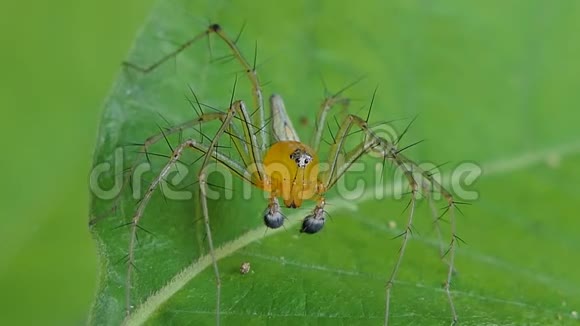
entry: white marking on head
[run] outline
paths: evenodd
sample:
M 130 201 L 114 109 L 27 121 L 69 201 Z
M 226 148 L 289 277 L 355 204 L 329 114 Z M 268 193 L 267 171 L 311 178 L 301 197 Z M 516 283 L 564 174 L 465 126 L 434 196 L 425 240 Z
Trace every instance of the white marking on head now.
M 301 168 L 305 168 L 312 160 L 312 156 L 306 152 L 300 149 L 296 149 L 290 156 L 290 158 L 296 162 L 297 166 Z

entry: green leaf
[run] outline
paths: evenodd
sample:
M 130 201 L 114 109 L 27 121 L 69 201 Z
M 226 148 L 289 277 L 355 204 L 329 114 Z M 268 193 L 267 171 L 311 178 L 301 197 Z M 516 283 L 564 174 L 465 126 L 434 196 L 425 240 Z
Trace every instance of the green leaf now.
M 238 45 L 250 62 L 257 47 L 258 72 L 263 83 L 265 96 L 275 92 L 284 95 L 288 112 L 303 139 L 309 139 L 325 86 L 333 93 L 363 75 L 367 78 L 345 92 L 352 100 L 350 111 L 365 116 L 375 85 L 379 86 L 369 123 L 403 119 L 389 124 L 401 132 L 412 117 L 419 116 L 404 138 L 405 145 L 423 139 L 429 140 L 404 152 L 419 162 L 450 163 L 441 168 L 446 179 L 463 163 L 474 163 L 484 172 L 467 190 L 477 191 L 477 199 L 461 198 L 466 194 L 447 182 L 460 201 L 469 201 L 457 216 L 458 234 L 465 242 L 457 251 L 452 291 L 461 325 L 500 324 L 572 324 L 580 307 L 579 218 L 575 218 L 580 147 L 577 129 L 580 80 L 579 2 L 522 2 L 401 1 L 356 2 L 316 1 L 275 3 L 271 1 L 215 1 L 195 5 L 185 1 L 160 2 L 143 28 L 127 60 L 145 67 L 206 28 L 208 19 L 219 23 L 233 39 L 245 23 Z M 204 39 L 148 74 L 123 68 L 105 104 L 95 155 L 92 185 L 92 231 L 100 250 L 101 266 L 100 286 L 90 318 L 90 324 L 215 324 L 215 278 L 207 250 L 196 185 L 186 188 L 193 193 L 191 200 L 165 200 L 158 190 L 145 210 L 135 254 L 136 273 L 132 291 L 133 314 L 125 319 L 126 263 L 130 231 L 128 226 L 137 204 L 130 188 L 124 188 L 118 207 L 110 194 L 93 190 L 117 187 L 122 173 L 137 157 L 146 162 L 135 146 L 168 125 L 175 125 L 197 117 L 188 100 L 191 86 L 202 103 L 221 109 L 229 107 L 236 71 L 239 76 L 235 96 L 251 104 L 250 87 L 235 61 L 213 60 L 228 53 L 217 37 L 211 37 L 210 48 Z M 353 187 L 356 178 L 364 180 L 364 193 L 354 199 L 341 198 L 338 188 L 328 194 L 328 209 L 331 215 L 323 231 L 315 235 L 298 234 L 298 224 L 311 208 L 287 209 L 286 228 L 266 231 L 261 216 L 267 203 L 259 189 L 253 189 L 251 199 L 245 200 L 242 181 L 220 188 L 224 181 L 218 175 L 210 178 L 214 190 L 223 194 L 234 188 L 232 199 L 210 200 L 210 216 L 222 282 L 222 320 L 224 324 L 381 324 L 384 317 L 385 284 L 398 255 L 400 239 L 393 239 L 405 226 L 408 197 L 396 196 L 398 187 L 393 170 L 384 175 L 387 198 L 376 199 L 374 160 L 364 160 L 366 171 L 352 173 L 344 187 Z M 441 285 L 446 279 L 446 267 L 438 257 L 439 243 L 427 204 L 421 201 L 415 217 L 415 227 L 392 292 L 391 317 L 392 324 L 447 324 L 452 317 Z M 135 176 L 137 199 L 165 163 L 171 152 L 163 139 L 150 150 L 151 170 Z M 243 276 L 238 269 L 243 262 L 251 262 L 251 271 Z M 195 181 L 195 165 L 180 185 Z M 449 241 L 449 223 L 442 223 L 445 246 Z M 180 142 L 179 134 L 167 137 L 173 147 Z M 196 156 L 187 154 L 182 161 L 192 162 Z M 209 137 L 216 127 L 203 130 Z M 182 177 L 174 172 L 167 179 Z M 229 139 L 219 144 L 230 147 Z

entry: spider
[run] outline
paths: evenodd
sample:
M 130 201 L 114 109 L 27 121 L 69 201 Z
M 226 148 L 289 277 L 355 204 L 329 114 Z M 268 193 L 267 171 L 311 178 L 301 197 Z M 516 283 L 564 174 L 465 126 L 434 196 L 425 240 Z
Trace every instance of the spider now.
M 232 99 L 228 110 L 202 113 L 197 118 L 167 129 L 147 139 L 142 146 L 145 153 L 148 147 L 170 134 L 212 122 L 218 123 L 220 128 L 209 138 L 209 144 L 189 138 L 176 146 L 158 175 L 150 184 L 137 206 L 130 223 L 131 233 L 129 242 L 126 295 L 127 313 L 131 312 L 131 288 L 138 228 L 144 211 L 154 192 L 169 173 L 171 168 L 187 149 L 203 154 L 196 180 L 200 190 L 200 201 L 208 246 L 216 281 L 216 324 L 220 323 L 221 284 L 210 224 L 207 199 L 207 167 L 210 162 L 218 162 L 244 181 L 269 194 L 268 202 L 262 218 L 266 226 L 273 229 L 283 227 L 284 219 L 280 199 L 286 208 L 300 208 L 304 201 L 315 201 L 314 209 L 303 220 L 299 232 L 313 234 L 322 231 L 326 221 L 325 207 L 326 199 L 325 195 L 349 169 L 357 161 L 366 154 L 372 153 L 391 163 L 402 172 L 410 189 L 407 224 L 401 236 L 402 242 L 397 259 L 387 279 L 385 289 L 385 325 L 389 320 L 391 293 L 411 232 L 418 194 L 420 192 L 430 201 L 434 222 L 438 222 L 442 215 L 438 216 L 434 208 L 432 193 L 439 192 L 446 202 L 445 211 L 450 217 L 451 239 L 447 251 L 440 247 L 440 256 L 448 265 L 444 288 L 449 304 L 453 324 L 458 320 L 450 289 L 454 265 L 455 250 L 458 238 L 455 233 L 455 222 L 454 209 L 459 202 L 427 171 L 401 153 L 405 148 L 398 148 L 398 141 L 388 140 L 377 135 L 366 119 L 354 114 L 346 114 L 333 138 L 326 160 L 328 168 L 324 170 L 319 168 L 321 161 L 318 154 L 328 113 L 336 106 L 346 102 L 337 94 L 327 97 L 319 108 L 312 140 L 307 144 L 300 139 L 287 113 L 281 96 L 273 95 L 269 98 L 270 116 L 266 117 L 260 81 L 255 66 L 248 62 L 238 48 L 235 40 L 231 39 L 218 24 L 211 24 L 207 29 L 147 67 L 125 62 L 126 67 L 145 73 L 149 73 L 199 40 L 214 34 L 226 45 L 234 59 L 240 64 L 251 85 L 255 111 L 250 111 L 244 101 Z M 239 159 L 233 159 L 217 150 L 220 138 L 230 136 L 234 148 L 239 154 Z M 363 133 L 364 140 L 344 154 L 346 139 L 353 131 Z M 268 147 L 270 134 L 265 128 L 270 122 L 273 144 Z

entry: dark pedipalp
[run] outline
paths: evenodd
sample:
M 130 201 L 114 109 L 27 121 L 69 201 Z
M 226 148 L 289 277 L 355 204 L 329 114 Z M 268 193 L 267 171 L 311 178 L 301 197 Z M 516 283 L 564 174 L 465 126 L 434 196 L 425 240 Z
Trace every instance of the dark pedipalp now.
M 325 222 L 325 218 L 324 217 L 320 218 L 315 218 L 314 215 L 308 215 L 303 221 L 303 223 L 300 232 L 302 233 L 313 234 L 319 232 L 323 227 Z
M 301 233 L 313 234 L 319 232 L 323 228 L 325 221 L 324 211 L 323 208 L 317 206 L 314 210 L 313 213 L 305 217 L 303 221 L 302 226 L 300 230 Z
M 284 222 L 285 217 L 280 211 L 280 207 L 278 203 L 277 199 L 274 199 L 268 206 L 265 211 L 263 216 L 265 225 L 269 228 L 276 229 L 282 226 Z

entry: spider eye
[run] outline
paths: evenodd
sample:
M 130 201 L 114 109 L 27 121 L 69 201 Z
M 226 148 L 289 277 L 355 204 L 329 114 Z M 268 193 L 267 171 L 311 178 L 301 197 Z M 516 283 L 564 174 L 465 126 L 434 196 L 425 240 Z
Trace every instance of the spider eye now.
M 295 151 L 291 153 L 289 157 L 291 157 L 289 158 L 295 161 L 298 161 L 300 157 L 300 150 L 296 149 Z
M 316 218 L 314 214 L 311 214 L 306 217 L 303 222 L 300 232 L 302 233 L 313 234 L 319 232 L 323 227 L 325 222 L 325 218 L 323 216 L 318 218 Z

